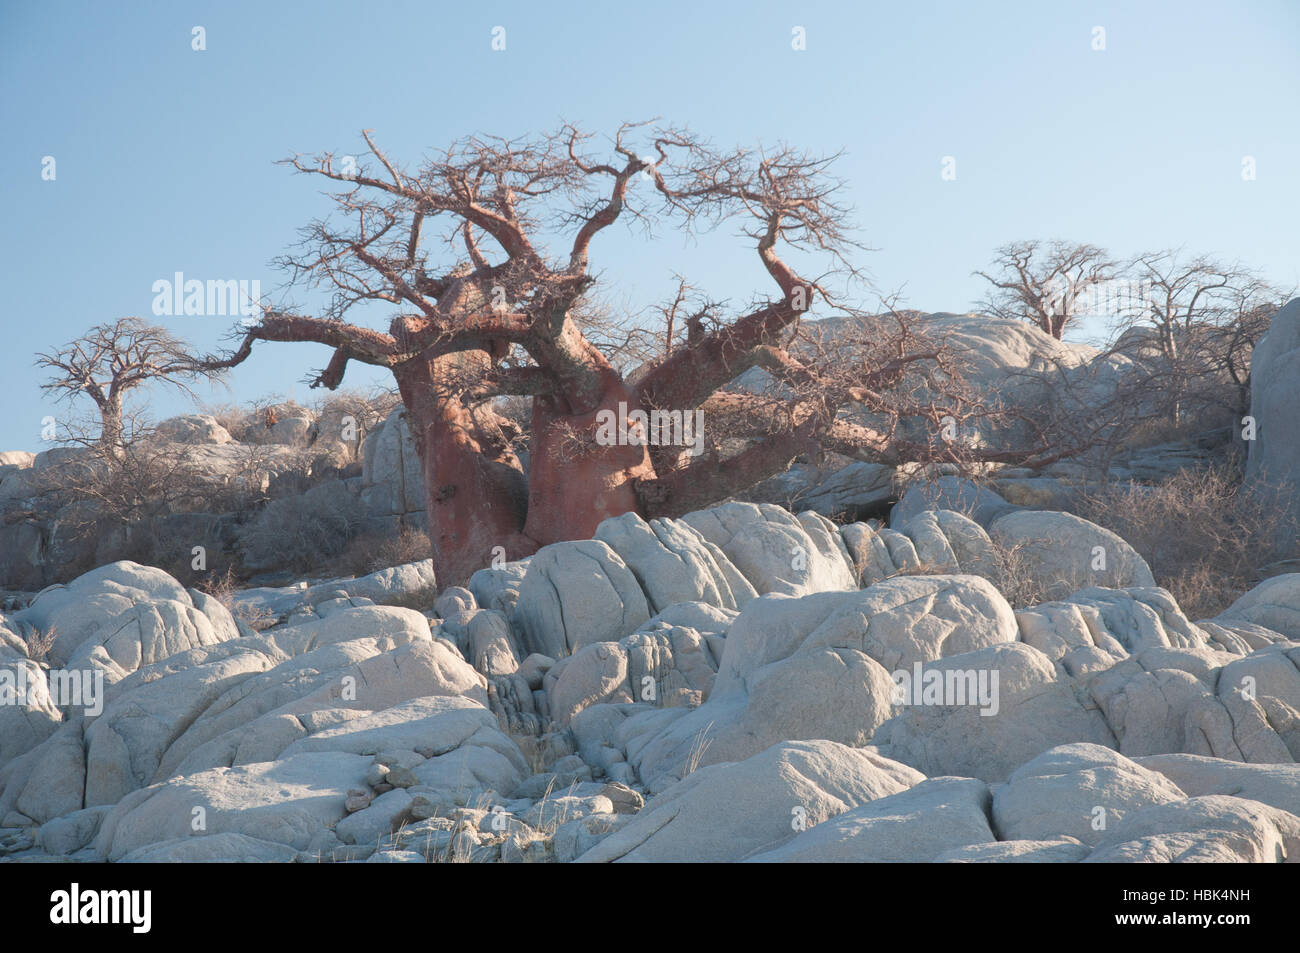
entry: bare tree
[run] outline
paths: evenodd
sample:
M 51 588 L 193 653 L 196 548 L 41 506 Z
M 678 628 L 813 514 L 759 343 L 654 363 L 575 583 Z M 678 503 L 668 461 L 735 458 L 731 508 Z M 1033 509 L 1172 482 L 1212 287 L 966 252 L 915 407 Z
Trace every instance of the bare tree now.
M 997 249 L 991 265 L 992 272 L 978 271 L 972 273 L 985 279 L 992 286 L 988 295 L 980 304 L 983 310 L 994 316 L 1028 321 L 1056 339 L 1061 339 L 1066 329 L 1078 315 L 1077 309 L 1090 290 L 1114 277 L 1117 265 L 1103 249 L 1092 245 L 1053 241 L 1048 243 L 1032 240 L 1010 243 Z
M 1224 312 L 1227 319 L 1207 330 L 1204 350 L 1208 364 L 1230 383 L 1228 410 L 1236 421 L 1251 412 L 1251 360 L 1255 346 L 1268 330 L 1273 317 L 1290 296 L 1270 287 L 1258 289 L 1258 295 L 1241 289 L 1234 292 Z
M 1173 361 L 1179 357 L 1181 345 L 1202 329 L 1220 324 L 1223 304 L 1235 285 L 1253 277 L 1238 266 L 1229 266 L 1204 256 L 1187 259 L 1176 249 L 1141 254 L 1133 259 L 1127 270 L 1144 288 L 1145 307 L 1122 323 L 1128 326 L 1148 326 L 1156 330 L 1159 349 L 1166 360 Z
M 1286 296 L 1252 269 L 1236 263 L 1229 264 L 1204 256 L 1188 257 L 1179 250 L 1165 250 L 1138 255 L 1126 269 L 1143 289 L 1143 308 L 1121 318 L 1118 328 L 1150 328 L 1158 357 L 1149 369 L 1163 378 L 1175 423 L 1183 418 L 1189 406 L 1203 408 L 1216 406 L 1237 416 L 1249 411 L 1249 367 L 1254 345 L 1267 329 L 1272 316 Z
M 838 412 L 845 404 L 867 402 L 880 412 L 896 413 L 887 395 L 909 369 L 937 360 L 936 348 L 902 321 L 860 355 L 843 350 L 812 362 L 791 349 L 804 316 L 814 309 L 871 321 L 841 300 L 862 278 L 847 257 L 857 248 L 828 158 L 809 156 L 789 148 L 720 150 L 684 130 L 624 124 L 613 137 L 607 159 L 590 154 L 590 137 L 568 124 L 553 133 L 519 140 L 473 137 L 458 141 L 411 172 L 398 166 L 364 133 L 372 167 L 347 168 L 329 153 L 286 160 L 296 171 L 334 182 L 335 217 L 306 226 L 301 245 L 282 260 L 292 285 L 327 288 L 330 303 L 313 316 L 287 306 L 269 310 L 214 369 L 246 361 L 256 341 L 310 341 L 330 347 L 333 356 L 311 385 L 337 388 L 351 360 L 388 368 L 397 382 L 422 462 L 436 570 L 443 584 L 460 582 L 501 550 L 516 559 L 549 542 L 589 536 L 603 518 L 631 511 L 648 516 L 677 514 L 759 481 L 825 441 L 863 454 L 889 450 L 892 427 L 854 425 Z M 620 220 L 647 232 L 662 221 L 686 231 L 732 221 L 752 244 L 773 292 L 732 313 L 680 283 L 656 336 L 585 319 L 596 283 L 589 259 L 595 240 Z M 738 453 L 686 451 L 682 440 L 660 440 L 655 423 L 678 427 L 706 408 L 713 438 L 728 427 L 726 412 L 763 423 Z M 753 394 L 714 394 L 739 374 L 758 365 L 788 389 L 781 414 Z M 531 400 L 528 478 L 515 451 L 519 430 L 496 409 L 500 397 Z M 353 307 L 383 302 L 396 312 L 386 333 L 348 322 Z M 810 278 L 785 258 L 788 251 L 821 270 Z M 939 412 L 935 399 L 914 411 Z M 646 137 L 642 151 L 631 146 L 633 136 Z
M 42 388 L 72 402 L 83 393 L 93 401 L 99 416 L 98 447 L 111 456 L 120 457 L 129 435 L 124 432 L 124 405 L 129 392 L 152 382 L 165 383 L 192 395 L 189 384 L 201 379 L 213 380 L 221 378 L 221 369 L 207 365 L 202 357 L 191 355 L 189 346 L 162 327 L 151 325 L 136 317 L 125 317 L 113 322 L 95 326 L 84 335 L 52 353 L 42 353 L 37 356 L 36 366 L 50 369 L 52 376 Z

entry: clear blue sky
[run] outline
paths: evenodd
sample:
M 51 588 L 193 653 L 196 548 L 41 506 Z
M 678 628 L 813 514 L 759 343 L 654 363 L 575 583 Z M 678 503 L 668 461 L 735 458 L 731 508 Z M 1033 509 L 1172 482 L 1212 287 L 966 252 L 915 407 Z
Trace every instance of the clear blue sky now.
M 0 0 L 0 275 L 3 279 L 0 449 L 41 449 L 40 420 L 56 408 L 39 391 L 33 355 L 120 315 L 151 315 L 153 282 L 181 270 L 187 277 L 260 279 L 269 291 L 280 281 L 268 264 L 325 205 L 316 184 L 271 163 L 295 151 L 361 152 L 360 129 L 369 128 L 394 157 L 414 163 L 428 149 L 473 132 L 519 135 L 571 120 L 604 135 L 624 120 L 660 116 L 727 144 L 785 141 L 815 151 L 847 150 L 840 167 L 871 253 L 862 259 L 883 289 L 904 288 L 908 305 L 926 310 L 968 310 L 981 291 L 971 274 L 1001 242 L 1034 237 L 1091 241 L 1121 254 L 1172 245 L 1243 260 L 1286 286 L 1300 282 L 1296 217 L 1300 209 L 1300 3 L 1286 2 L 1202 3 L 710 3 L 600 4 L 500 3 L 79 3 Z M 744 301 L 765 285 L 750 248 L 721 234 L 691 246 L 672 235 L 652 246 L 621 230 L 603 235 L 592 256 L 613 297 L 640 306 L 664 296 L 677 269 L 716 294 Z M 329 356 L 315 345 L 264 345 L 213 399 L 242 401 L 270 392 L 309 396 L 300 379 Z M 162 319 L 202 350 L 218 347 L 231 322 L 220 317 Z M 184 411 L 186 404 L 159 392 L 155 416 Z M 957 160 L 957 180 L 941 180 L 941 158 Z M 791 50 L 793 26 L 806 28 L 807 50 Z M 1240 163 L 1254 155 L 1258 179 L 1243 182 Z M 506 51 L 491 50 L 491 30 L 506 27 Z M 42 181 L 42 158 L 56 158 L 57 179 Z M 195 25 L 206 30 L 206 51 L 190 48 Z M 1106 50 L 1092 50 L 1093 27 L 1105 27 Z M 350 384 L 382 379 L 353 367 Z

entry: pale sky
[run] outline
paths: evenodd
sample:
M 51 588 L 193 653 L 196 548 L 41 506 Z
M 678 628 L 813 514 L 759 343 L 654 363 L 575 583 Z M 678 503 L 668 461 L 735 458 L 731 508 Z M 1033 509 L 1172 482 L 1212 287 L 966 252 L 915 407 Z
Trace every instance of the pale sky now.
M 1295 217 L 1300 207 L 1300 3 L 1054 3 L 886 3 L 586 4 L 564 14 L 543 3 L 35 3 L 0 1 L 0 165 L 5 346 L 0 351 L 0 449 L 41 450 L 41 419 L 59 410 L 41 394 L 33 356 L 117 316 L 152 314 L 153 283 L 181 271 L 187 278 L 281 282 L 268 263 L 296 239 L 296 229 L 328 210 L 316 183 L 272 164 L 292 152 L 361 153 L 364 127 L 397 159 L 414 165 L 425 151 L 474 132 L 518 137 L 571 121 L 604 136 L 625 120 L 661 117 L 725 145 L 785 142 L 816 152 L 846 152 L 838 168 L 870 252 L 860 259 L 883 291 L 902 289 L 908 306 L 928 311 L 968 311 L 983 291 L 972 274 L 1007 240 L 1035 238 L 1092 242 L 1122 256 L 1169 245 L 1243 261 L 1288 288 L 1300 284 Z M 739 306 L 768 288 L 749 244 L 725 232 L 691 244 L 668 232 L 652 245 L 627 230 L 611 230 L 593 249 L 593 265 L 610 297 L 640 307 L 669 294 L 674 270 Z M 263 345 L 212 400 L 240 402 L 273 392 L 307 399 L 302 377 L 329 357 L 315 345 Z M 219 347 L 230 320 L 184 316 L 158 319 L 201 351 Z M 155 418 L 188 411 L 191 405 L 160 389 L 154 395 Z M 353 367 L 350 385 L 384 380 L 379 370 Z M 955 159 L 956 180 L 940 177 L 945 156 Z M 505 27 L 506 50 L 491 49 L 496 26 Z M 802 26 L 807 49 L 792 49 L 794 28 Z M 202 26 L 206 49 L 193 50 L 194 27 Z M 55 160 L 53 181 L 41 176 L 47 155 Z

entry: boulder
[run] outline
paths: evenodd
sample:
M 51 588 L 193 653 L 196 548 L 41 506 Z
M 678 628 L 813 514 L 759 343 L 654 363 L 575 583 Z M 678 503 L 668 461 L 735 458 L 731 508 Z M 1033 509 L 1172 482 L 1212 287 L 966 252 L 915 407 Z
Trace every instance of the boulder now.
M 1112 749 L 1117 744 L 1101 713 L 1089 703 L 1072 679 L 1057 670 L 1044 654 L 1024 643 L 1008 643 L 941 659 L 924 665 L 924 673 L 935 672 L 934 683 L 966 688 L 966 704 L 944 703 L 961 700 L 945 691 L 937 703 L 911 703 L 904 705 L 900 714 L 881 725 L 874 737 L 883 754 L 913 766 L 931 776 L 947 774 L 979 778 L 988 782 L 1005 781 L 1016 768 L 1052 747 L 1073 742 L 1088 742 Z M 970 688 L 983 675 L 992 690 L 992 705 L 970 704 Z
M 223 832 L 209 835 L 182 837 L 143 846 L 120 858 L 121 863 L 288 863 L 299 853 L 290 846 L 235 832 Z
M 1013 840 L 963 846 L 941 853 L 932 860 L 937 863 L 1074 863 L 1086 858 L 1090 849 L 1072 838 L 1058 840 Z
M 1195 797 L 1146 808 L 1132 813 L 1104 835 L 1085 863 L 1243 863 L 1278 863 L 1295 860 L 1300 854 L 1300 817 L 1259 802 L 1241 798 L 1215 795 Z
M 1265 580 L 1235 601 L 1214 620 L 1222 625 L 1233 626 L 1245 623 L 1266 628 L 1292 641 L 1300 641 L 1300 573 L 1290 573 L 1272 577 Z
M 1187 795 L 1163 775 L 1138 764 L 1107 748 L 1089 744 L 1067 744 L 1050 749 L 1014 771 L 1005 785 L 999 785 L 993 798 L 992 816 L 998 836 L 1005 840 L 1056 840 L 1066 836 L 1091 847 L 1127 815 L 1150 806 L 1182 800 Z
M 367 808 L 351 814 L 338 823 L 334 832 L 344 844 L 375 844 L 391 833 L 405 820 L 409 818 L 413 798 L 405 789 L 395 788 L 374 799 Z
M 923 780 L 919 773 L 867 751 L 825 741 L 780 743 L 744 761 L 703 767 L 649 801 L 639 814 L 579 858 L 579 862 L 731 862 L 784 843 L 805 826 L 817 825 L 855 806 L 905 790 Z
M 1020 511 L 997 517 L 989 527 L 990 538 L 1010 555 L 1019 571 L 1027 575 L 1045 600 L 1060 599 L 1080 589 L 1092 586 L 1115 587 L 1155 587 L 1155 581 L 1145 561 L 1127 542 L 1108 530 L 1068 513 L 1044 511 Z
M 24 469 L 32 467 L 37 454 L 25 451 L 4 451 L 0 453 L 0 467 L 13 467 L 17 469 Z
M 110 808 L 101 806 L 71 812 L 43 824 L 37 833 L 36 843 L 45 853 L 57 856 L 66 856 L 80 851 L 93 841 Z
M 860 586 L 865 587 L 895 575 L 927 573 L 959 573 L 980 575 L 990 579 L 996 578 L 998 568 L 991 541 L 983 528 L 965 516 L 950 510 L 927 510 L 918 513 L 897 529 L 884 528 L 873 523 L 854 523 L 841 527 L 840 534 L 846 546 Z
M 185 444 L 227 444 L 233 441 L 231 434 L 210 415 L 200 414 L 190 414 L 167 419 L 157 425 L 156 430 L 158 437 L 174 443 Z
M 1136 654 L 1149 649 L 1166 648 L 1193 650 L 1218 650 L 1220 646 L 1212 645 L 1208 634 L 1188 620 L 1170 594 L 1162 588 L 1133 586 L 1122 590 L 1092 587 L 1073 593 L 1067 601 L 1096 608 L 1108 633 L 1130 653 Z
M 518 561 L 506 563 L 499 568 L 488 568 L 476 571 L 470 578 L 468 588 L 475 597 L 477 605 L 483 608 L 503 612 L 508 618 L 512 615 L 518 599 L 519 590 L 532 557 Z
M 969 480 L 954 476 L 940 476 L 932 480 L 911 484 L 890 512 L 890 526 L 900 527 L 922 512 L 929 510 L 948 510 L 963 514 L 986 529 L 999 517 L 1018 509 L 995 492 Z
M 1225 795 L 1249 799 L 1300 816 L 1300 764 L 1250 764 L 1191 754 L 1160 754 L 1134 759 L 1144 768 L 1164 775 L 1189 796 Z
M 380 652 L 370 640 L 353 640 L 296 658 L 268 672 L 245 680 L 208 708 L 170 747 L 158 772 L 162 776 L 189 773 L 222 764 L 242 764 L 275 759 L 295 743 L 416 699 L 432 696 L 453 697 L 486 713 L 487 697 L 484 678 L 440 642 L 425 639 Z
M 1232 737 L 1244 762 L 1283 763 L 1300 761 L 1300 646 L 1290 642 L 1273 644 L 1234 661 L 1220 669 L 1217 685 L 1217 697 L 1232 718 Z M 1230 755 L 1220 750 L 1191 752 L 1225 757 Z
M 615 642 L 602 642 L 585 646 L 550 670 L 547 681 L 551 712 L 558 725 L 568 725 L 579 712 L 593 704 L 645 701 L 666 705 L 698 703 L 706 699 L 713 686 L 718 665 L 706 638 L 694 629 L 660 622 Z
M 1268 331 L 1256 344 L 1251 359 L 1251 415 L 1256 419 L 1256 439 L 1248 443 L 1247 479 L 1276 492 L 1280 506 L 1295 519 L 1300 519 L 1300 434 L 1297 430 L 1296 406 L 1300 406 L 1300 297 L 1290 301 L 1273 317 Z M 1292 531 L 1290 538 L 1278 540 L 1294 552 L 1298 544 Z
M 1216 697 L 1212 687 L 1219 672 L 1203 679 L 1185 668 L 1175 667 L 1177 660 L 1159 658 L 1148 651 L 1137 657 L 1108 667 L 1090 676 L 1086 682 L 1088 692 L 1101 711 L 1123 754 L 1133 757 L 1168 751 L 1185 751 L 1225 757 L 1240 757 L 1241 753 L 1234 736 L 1233 717 Z
M 239 634 L 229 613 L 215 601 L 204 603 L 208 615 L 201 619 L 186 588 L 162 570 L 122 560 L 91 571 L 64 585 L 55 585 L 41 591 L 26 609 L 14 614 L 12 618 L 38 632 L 55 634 L 48 658 L 54 666 L 65 667 L 88 639 L 101 643 L 119 633 L 118 646 L 134 640 L 137 648 L 157 659 L 157 652 L 172 652 L 193 646 L 235 637 Z
M 361 501 L 370 515 L 375 518 L 386 518 L 424 512 L 426 505 L 421 463 L 407 422 L 405 407 L 396 407 L 381 425 L 367 435 L 362 448 L 363 463 Z
M 63 715 L 48 689 L 47 669 L 26 658 L 0 658 L 0 767 L 37 746 L 56 731 L 63 721 Z
M 985 783 L 969 778 L 943 777 L 925 780 L 900 793 L 873 800 L 817 824 L 782 845 L 750 856 L 747 861 L 759 863 L 813 863 L 840 862 L 863 863 L 928 862 L 957 848 L 992 843 L 995 839 L 988 823 L 990 793 Z
M 738 609 L 758 594 L 724 554 L 684 521 L 655 519 L 647 523 L 633 512 L 604 520 L 597 529 L 594 538 L 607 544 L 631 570 L 645 592 L 649 609 L 653 613 L 678 602 L 700 602 L 726 609 Z
M 297 448 L 305 448 L 312 443 L 316 435 L 315 421 L 310 417 L 299 413 L 280 416 L 272 426 L 258 425 L 248 428 L 243 437 L 245 442 L 256 445 L 273 445 Z
M 722 695 L 739 688 L 748 676 L 762 666 L 790 655 L 798 647 L 854 648 L 872 657 L 891 673 L 899 669 L 910 670 L 913 665 L 1018 639 L 1015 617 L 1005 600 L 985 578 L 964 575 L 900 576 L 852 593 L 827 593 L 798 600 L 767 597 L 748 606 L 730 627 L 716 691 Z
M 593 539 L 558 543 L 542 547 L 532 558 L 520 588 L 512 622 L 518 630 L 524 652 L 559 657 L 592 643 L 618 640 L 634 631 L 651 616 L 646 598 L 633 572 L 607 544 Z
M 892 466 L 858 461 L 845 466 L 814 485 L 800 488 L 794 496 L 794 502 L 803 510 L 809 510 L 824 516 L 837 519 L 848 517 L 853 518 L 862 513 L 875 511 L 893 498 L 895 493 L 894 480 L 895 470 Z
M 686 514 L 682 519 L 706 540 L 718 548 L 743 575 L 758 594 L 777 593 L 796 596 L 816 592 L 857 588 L 852 563 L 833 525 L 811 512 L 799 519 L 776 505 L 733 502 Z
M 781 740 L 823 739 L 856 745 L 866 744 L 879 726 L 895 714 L 895 672 L 909 673 L 924 661 L 1014 640 L 1016 632 L 1011 610 L 987 581 L 973 576 L 914 576 L 892 579 L 858 592 L 814 594 L 795 599 L 770 594 L 748 604 L 729 629 L 718 677 L 706 704 L 661 724 L 625 751 L 649 790 L 658 791 L 682 777 L 690 765 L 742 760 Z
M 339 598 L 366 599 L 378 605 L 391 605 L 423 610 L 431 606 L 437 594 L 437 587 L 431 559 L 380 570 L 364 576 L 329 579 L 315 584 L 305 582 L 283 587 L 257 587 L 240 590 L 232 594 L 231 603 L 242 616 L 267 618 L 282 621 L 295 610 L 303 607 L 314 608 L 326 601 Z
M 100 860 L 117 861 L 142 848 L 175 839 L 193 839 L 223 833 L 239 834 L 303 851 L 346 816 L 345 803 L 348 791 L 363 784 L 370 758 L 334 751 L 301 754 L 291 758 L 230 767 L 217 767 L 173 779 L 129 794 L 107 813 L 93 845 Z

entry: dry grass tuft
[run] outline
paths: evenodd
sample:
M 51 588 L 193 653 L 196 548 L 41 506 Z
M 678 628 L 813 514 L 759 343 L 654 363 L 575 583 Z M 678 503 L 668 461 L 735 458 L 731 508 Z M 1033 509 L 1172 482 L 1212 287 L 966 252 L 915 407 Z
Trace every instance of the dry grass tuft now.
M 1114 484 L 1085 493 L 1078 514 L 1112 531 L 1131 544 L 1147 562 L 1158 584 L 1170 591 L 1189 619 L 1213 617 L 1266 577 L 1298 568 L 1287 563 L 1280 541 L 1297 538 L 1296 522 L 1264 492 L 1242 482 L 1238 473 L 1230 466 L 1214 466 L 1184 470 L 1158 485 Z

